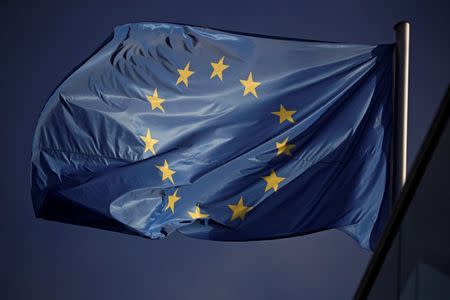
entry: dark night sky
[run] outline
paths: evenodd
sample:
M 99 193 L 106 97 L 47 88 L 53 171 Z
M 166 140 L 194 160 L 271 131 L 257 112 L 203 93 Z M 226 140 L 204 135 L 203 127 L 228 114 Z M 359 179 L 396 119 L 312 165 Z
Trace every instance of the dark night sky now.
M 235 1 L 153 1 L 111 0 L 103 2 L 89 1 L 22 1 L 2 0 L 0 5 L 1 23 L 1 64 L 0 157 L 1 161 L 0 214 L 0 299 L 182 299 L 350 299 L 370 258 L 370 253 L 359 248 L 356 242 L 338 231 L 330 231 L 292 239 L 241 243 L 229 243 L 194 240 L 175 234 L 162 241 L 152 241 L 127 235 L 45 221 L 34 218 L 29 190 L 29 177 L 32 133 L 40 111 L 51 92 L 70 71 L 97 48 L 117 24 L 142 21 L 162 21 L 192 24 L 237 31 L 319 40 L 374 44 L 394 42 L 392 26 L 398 21 L 406 19 L 412 22 L 410 85 L 409 154 L 411 158 L 415 156 L 450 79 L 450 23 L 448 19 L 449 1 L 314 1 Z

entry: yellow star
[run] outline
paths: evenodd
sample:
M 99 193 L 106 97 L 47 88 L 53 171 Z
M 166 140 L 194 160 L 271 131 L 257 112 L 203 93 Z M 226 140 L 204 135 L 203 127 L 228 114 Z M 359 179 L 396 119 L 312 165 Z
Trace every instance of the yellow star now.
M 265 192 L 271 189 L 272 189 L 276 192 L 278 190 L 278 186 L 281 182 L 285 180 L 285 178 L 277 176 L 274 170 L 272 170 L 270 175 L 268 176 L 263 177 L 263 178 L 267 183 L 266 187 L 265 188 Z
M 183 82 L 187 88 L 188 86 L 188 78 L 196 72 L 189 70 L 190 64 L 190 62 L 188 62 L 184 69 L 177 69 L 178 73 L 179 73 L 179 77 L 177 80 L 176 85 L 177 85 L 181 82 Z
M 208 216 L 210 215 L 201 213 L 200 209 L 197 205 L 194 212 L 190 212 L 190 210 L 188 213 L 192 219 L 202 219 L 210 217 Z
M 178 189 L 176 189 L 174 193 L 171 195 L 169 195 L 168 200 L 167 207 L 166 205 L 165 210 L 169 209 L 170 208 L 172 212 L 173 213 L 174 213 L 174 209 L 175 203 L 181 199 L 182 198 L 177 195 Z
M 153 94 L 153 96 L 146 95 L 147 98 L 151 105 L 152 110 L 154 110 L 157 108 L 161 110 L 163 112 L 165 112 L 163 106 L 162 108 L 162 103 L 165 102 L 165 99 L 159 98 L 158 95 L 157 88 L 155 88 Z
M 245 215 L 254 207 L 249 207 L 244 205 L 243 198 L 241 195 L 240 199 L 236 205 L 228 205 L 228 206 L 232 211 L 231 221 L 235 220 L 235 219 L 239 218 L 243 221 L 244 221 Z
M 295 123 L 293 117 L 291 116 L 297 112 L 294 110 L 290 111 L 285 109 L 286 108 L 282 105 L 280 105 L 280 111 L 274 112 L 271 114 L 278 115 L 280 120 L 279 121 L 280 124 L 287 120 L 288 121 L 292 123 Z
M 140 136 L 140 137 L 145 143 L 145 148 L 144 153 L 145 153 L 150 150 L 153 154 L 154 155 L 156 155 L 156 150 L 155 152 L 154 145 L 159 142 L 158 141 L 157 139 L 153 139 L 151 135 L 151 133 L 149 129 L 147 129 L 147 131 L 146 136 Z
M 168 164 L 167 160 L 164 160 L 164 164 L 161 166 L 156 165 L 156 166 L 162 173 L 162 181 L 166 180 L 164 179 L 169 179 L 172 183 L 173 185 L 174 183 L 174 181 L 172 175 L 176 173 L 176 172 L 170 169 Z
M 256 88 L 262 83 L 253 81 L 253 76 L 251 71 L 248 76 L 247 80 L 240 80 L 241 84 L 243 85 L 245 89 L 244 88 L 243 96 L 245 96 L 249 93 L 252 93 L 255 97 L 259 97 L 257 95 Z
M 277 152 L 277 156 L 283 154 L 283 153 L 288 156 L 292 156 L 291 150 L 295 147 L 295 144 L 287 144 L 288 140 L 288 138 L 287 138 L 281 143 L 276 142 L 276 146 L 278 151 Z
M 224 58 L 223 56 L 217 63 L 213 63 L 212 61 L 211 66 L 213 67 L 213 71 L 210 77 L 210 79 L 211 79 L 216 76 L 218 76 L 221 81 L 223 80 L 222 73 L 225 69 L 229 68 L 229 65 L 223 64 Z

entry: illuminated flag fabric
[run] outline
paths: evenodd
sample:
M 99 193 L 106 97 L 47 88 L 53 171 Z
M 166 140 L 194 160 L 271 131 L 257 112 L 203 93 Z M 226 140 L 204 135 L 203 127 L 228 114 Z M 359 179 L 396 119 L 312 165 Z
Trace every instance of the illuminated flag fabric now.
M 101 48 L 65 79 L 53 93 L 41 113 L 34 136 L 32 154 L 32 196 L 36 215 L 43 218 L 139 235 L 155 239 L 164 237 L 175 230 L 196 238 L 230 241 L 241 241 L 289 237 L 335 228 L 345 231 L 367 249 L 372 246 L 382 225 L 388 202 L 391 129 L 392 45 L 371 46 L 310 41 L 259 36 L 175 24 L 142 23 L 119 26 Z

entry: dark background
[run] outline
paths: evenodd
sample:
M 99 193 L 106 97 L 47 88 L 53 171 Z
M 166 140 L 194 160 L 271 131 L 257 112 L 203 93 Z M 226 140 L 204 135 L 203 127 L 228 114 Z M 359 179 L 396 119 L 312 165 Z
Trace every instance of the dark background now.
M 371 255 L 342 233 L 331 231 L 291 239 L 241 243 L 229 243 L 194 240 L 175 234 L 163 241 L 155 241 L 98 230 L 50 222 L 34 218 L 30 197 L 29 170 L 32 133 L 40 111 L 51 92 L 72 69 L 94 51 L 116 25 L 141 21 L 162 21 L 192 24 L 237 31 L 319 40 L 375 44 L 393 42 L 395 36 L 392 26 L 398 21 L 406 19 L 412 22 L 409 128 L 409 166 L 415 156 L 450 79 L 450 42 L 449 1 L 310 1 L 203 1 L 133 1 L 129 0 L 89 1 L 0 1 L 1 26 L 0 171 L 0 298 L 5 299 L 290 299 L 351 299 Z

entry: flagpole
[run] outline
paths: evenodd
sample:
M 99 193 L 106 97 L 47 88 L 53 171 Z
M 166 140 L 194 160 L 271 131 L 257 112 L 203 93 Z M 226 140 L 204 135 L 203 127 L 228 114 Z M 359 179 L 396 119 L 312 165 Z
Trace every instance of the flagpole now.
M 407 133 L 408 111 L 408 97 L 409 75 L 409 57 L 410 35 L 410 24 L 406 20 L 398 23 L 393 27 L 396 32 L 395 63 L 394 82 L 394 128 L 393 179 L 393 183 L 392 204 L 395 203 L 406 180 L 407 168 Z
M 393 161 L 391 213 L 395 205 L 397 205 L 398 198 L 406 180 L 407 168 L 407 143 L 408 103 L 409 69 L 410 26 L 409 22 L 403 21 L 398 23 L 393 27 L 396 32 L 395 60 L 394 83 L 394 110 Z M 396 293 L 397 299 L 400 299 L 402 245 L 401 238 L 401 228 L 397 231 L 396 253 L 397 258 L 396 275 Z

